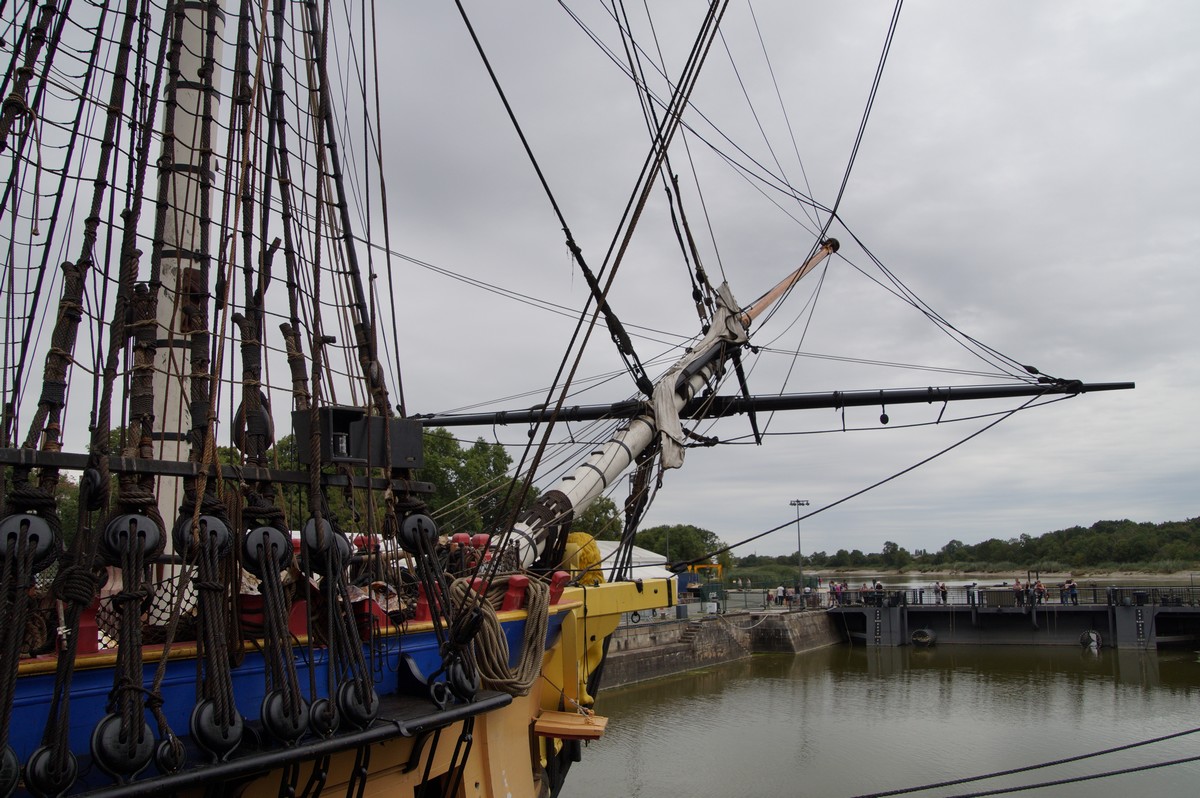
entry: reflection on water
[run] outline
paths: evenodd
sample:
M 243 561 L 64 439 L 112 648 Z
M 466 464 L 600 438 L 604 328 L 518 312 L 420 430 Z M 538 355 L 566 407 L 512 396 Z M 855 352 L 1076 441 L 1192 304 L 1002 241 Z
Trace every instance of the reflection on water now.
M 1200 660 L 1195 652 L 1151 653 L 1085 650 L 1069 647 L 940 646 L 928 649 L 836 646 L 800 655 L 760 655 L 734 664 L 601 693 L 597 710 L 611 719 L 606 737 L 590 746 L 570 773 L 563 798 L 698 796 L 852 796 L 1032 765 L 1200 727 Z M 1149 746 L 1038 771 L 915 794 L 921 796 L 949 796 L 1066 778 L 1200 755 L 1199 733 Z M 1024 793 L 1065 798 L 1199 794 L 1200 763 L 1192 763 Z

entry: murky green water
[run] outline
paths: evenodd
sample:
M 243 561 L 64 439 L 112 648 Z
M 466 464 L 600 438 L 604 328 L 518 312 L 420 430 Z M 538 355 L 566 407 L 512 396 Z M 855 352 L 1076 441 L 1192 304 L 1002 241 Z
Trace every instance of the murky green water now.
M 801 655 L 762 655 L 731 665 L 602 693 L 597 710 L 611 719 L 607 736 L 589 746 L 570 774 L 563 798 L 703 796 L 856 796 L 1031 765 L 1200 728 L 1200 655 L 1193 651 L 1152 654 L 1107 650 L 1091 652 L 1071 647 L 958 647 L 871 649 L 837 646 Z M 973 794 L 1200 756 L 1200 731 L 1168 741 L 1050 768 L 912 794 L 923 797 Z M 1200 796 L 1200 760 L 1131 774 L 1018 793 L 1059 798 Z

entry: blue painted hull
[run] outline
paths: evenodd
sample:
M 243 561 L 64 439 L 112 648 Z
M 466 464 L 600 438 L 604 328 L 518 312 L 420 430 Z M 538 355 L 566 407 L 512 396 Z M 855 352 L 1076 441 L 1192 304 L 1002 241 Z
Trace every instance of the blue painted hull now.
M 380 696 L 394 695 L 398 688 L 398 671 L 402 655 L 410 656 L 422 675 L 428 677 L 442 668 L 437 637 L 431 630 L 377 638 L 362 647 Z M 88 753 L 93 729 L 107 713 L 108 696 L 113 687 L 114 667 L 77 668 L 70 693 L 70 745 L 80 758 Z M 20 760 L 25 762 L 41 741 L 53 695 L 55 676 L 53 672 L 20 676 L 16 687 L 10 743 Z M 175 734 L 183 738 L 188 734 L 190 716 L 197 695 L 197 661 L 191 657 L 170 660 L 162 686 L 163 710 Z M 258 719 L 266 688 L 266 675 L 263 655 L 249 651 L 232 672 L 237 709 L 249 723 Z M 328 696 L 329 663 L 324 649 L 295 648 L 299 684 L 308 698 Z M 524 618 L 502 622 L 510 652 L 510 665 L 514 667 L 522 649 L 525 624 Z M 551 645 L 562 627 L 562 614 L 550 615 L 546 645 Z M 143 686 L 151 687 L 159 664 L 153 661 L 143 667 Z M 155 729 L 154 720 L 147 711 L 146 720 Z M 316 696 L 307 695 L 311 684 Z

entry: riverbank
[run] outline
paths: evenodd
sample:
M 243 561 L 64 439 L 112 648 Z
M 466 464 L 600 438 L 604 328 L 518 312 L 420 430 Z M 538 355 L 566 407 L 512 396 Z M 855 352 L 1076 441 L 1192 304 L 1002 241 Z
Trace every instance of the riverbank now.
M 857 569 L 835 570 L 814 570 L 808 573 L 826 580 L 865 581 L 876 578 L 886 581 L 890 578 L 894 581 L 957 581 L 985 583 L 1019 577 L 1024 581 L 1029 574 L 1046 582 L 1062 581 L 1068 578 L 1104 581 L 1112 583 L 1128 580 L 1146 581 L 1167 584 L 1186 584 L 1200 577 L 1200 571 L 1173 571 L 1169 572 L 1126 570 L 1091 570 L 1083 569 L 1046 571 L 1012 567 L 988 571 L 978 570 L 947 570 L 893 569 L 871 570 Z
M 1183 571 L 1159 574 L 1130 571 L 1059 571 L 1013 570 L 986 572 L 980 571 L 929 570 L 875 570 L 856 569 L 848 570 L 806 572 L 806 579 L 820 579 L 818 592 L 824 593 L 830 584 L 845 582 L 852 589 L 881 582 L 888 588 L 920 587 L 943 581 L 952 586 L 1008 586 L 1017 578 L 1022 582 L 1040 580 L 1048 586 L 1059 585 L 1071 578 L 1079 584 L 1185 586 L 1200 586 L 1200 571 L 1194 572 Z M 747 591 L 773 590 L 780 584 L 791 587 L 795 580 L 761 582 L 744 580 L 741 589 Z M 736 576 L 732 585 L 737 589 Z

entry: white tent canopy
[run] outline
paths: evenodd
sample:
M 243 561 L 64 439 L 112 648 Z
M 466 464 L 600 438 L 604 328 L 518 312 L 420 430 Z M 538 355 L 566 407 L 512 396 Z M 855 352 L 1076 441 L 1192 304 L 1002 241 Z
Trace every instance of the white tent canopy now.
M 673 578 L 677 576 L 665 567 L 665 558 L 661 555 L 651 551 L 637 547 L 632 547 L 632 562 L 631 577 L 637 579 Z M 602 572 L 607 576 L 615 559 L 615 552 L 619 541 L 605 540 L 595 540 L 596 544 L 599 548 L 602 559 Z

